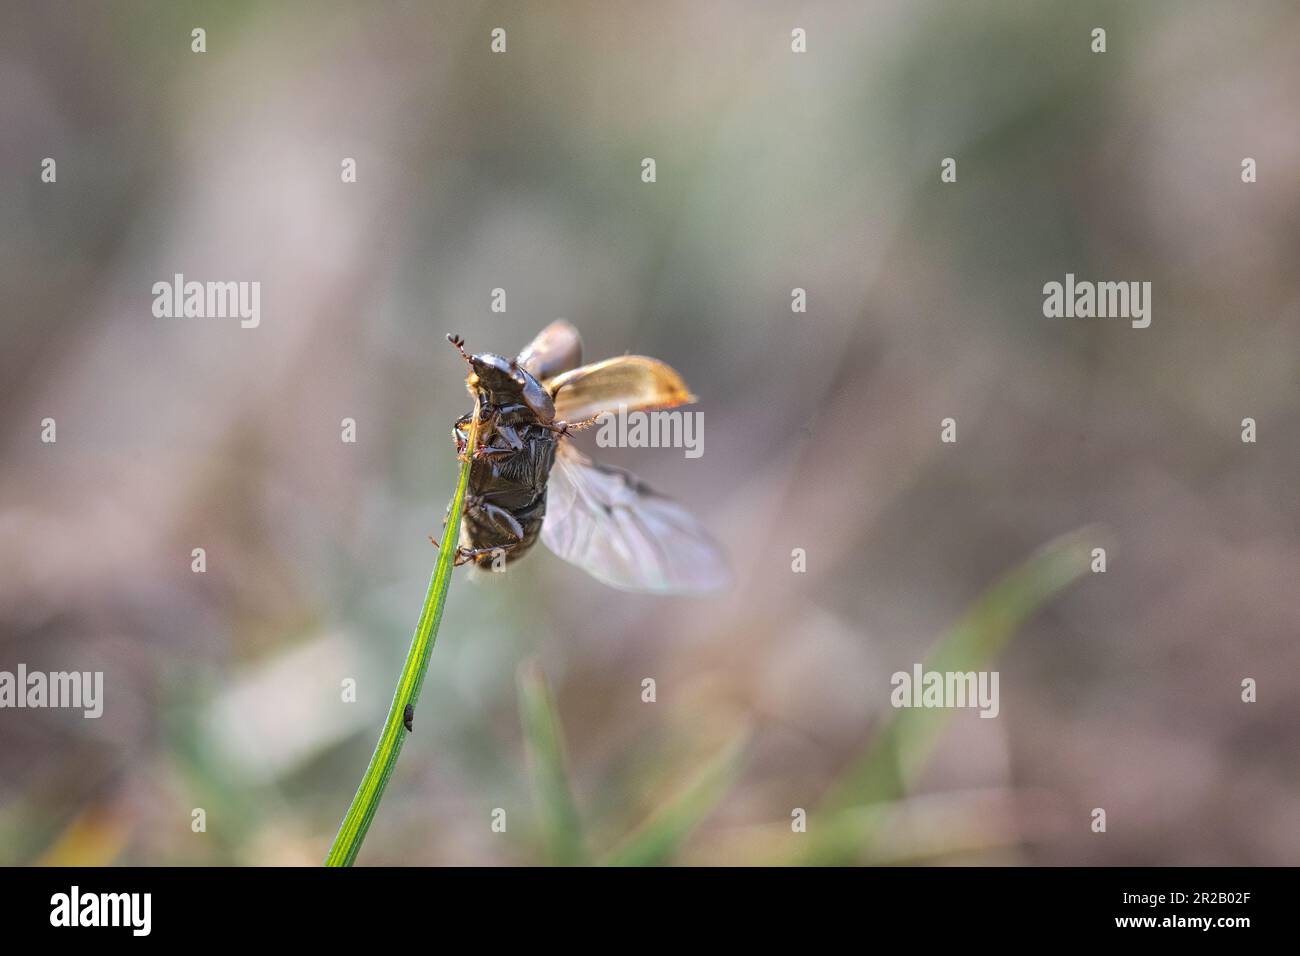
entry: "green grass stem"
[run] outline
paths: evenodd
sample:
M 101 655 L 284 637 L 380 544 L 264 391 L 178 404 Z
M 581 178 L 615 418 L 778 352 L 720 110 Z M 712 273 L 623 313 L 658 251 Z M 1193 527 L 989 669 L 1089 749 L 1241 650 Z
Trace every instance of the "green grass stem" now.
M 478 408 L 477 403 L 436 563 L 429 584 L 421 613 L 400 675 L 387 718 L 366 770 L 338 830 L 325 861 L 325 866 L 351 866 L 355 861 L 395 766 L 407 733 L 403 719 L 407 705 L 416 707 L 440 624 L 453 569 L 465 496 L 467 491 L 471 462 L 478 440 Z

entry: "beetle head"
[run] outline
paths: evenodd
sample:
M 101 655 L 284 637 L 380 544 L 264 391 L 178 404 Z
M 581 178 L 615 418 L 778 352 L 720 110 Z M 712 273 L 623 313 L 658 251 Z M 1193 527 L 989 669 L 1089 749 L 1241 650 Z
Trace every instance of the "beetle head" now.
M 470 354 L 463 349 L 462 343 L 449 336 L 465 358 L 470 367 L 469 384 L 488 405 L 499 406 L 523 403 L 544 423 L 552 423 L 555 416 L 554 404 L 548 391 L 535 377 L 515 361 L 490 352 Z

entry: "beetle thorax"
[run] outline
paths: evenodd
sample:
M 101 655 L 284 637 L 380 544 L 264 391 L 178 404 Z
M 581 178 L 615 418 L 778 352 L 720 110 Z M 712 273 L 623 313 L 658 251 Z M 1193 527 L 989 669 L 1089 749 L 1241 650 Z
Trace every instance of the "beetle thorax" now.
M 471 385 L 478 389 L 489 404 L 498 407 L 525 403 L 542 422 L 549 423 L 554 420 L 554 406 L 549 392 L 532 374 L 515 362 L 494 353 L 481 353 L 471 357 L 473 372 Z

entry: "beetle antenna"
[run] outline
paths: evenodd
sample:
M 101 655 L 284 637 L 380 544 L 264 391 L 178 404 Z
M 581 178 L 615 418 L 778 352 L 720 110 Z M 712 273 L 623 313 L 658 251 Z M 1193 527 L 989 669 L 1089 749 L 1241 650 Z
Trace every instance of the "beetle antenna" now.
M 464 340 L 461 336 L 450 333 L 446 335 L 449 342 L 458 349 L 464 359 L 472 364 L 471 357 L 466 351 L 464 347 Z

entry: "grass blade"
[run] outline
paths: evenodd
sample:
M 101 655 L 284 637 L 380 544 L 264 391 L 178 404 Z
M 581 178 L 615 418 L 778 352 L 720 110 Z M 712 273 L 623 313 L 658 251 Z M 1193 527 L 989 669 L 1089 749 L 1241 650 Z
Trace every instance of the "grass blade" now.
M 710 813 L 736 780 L 743 766 L 749 735 L 745 733 L 727 745 L 712 759 L 671 799 L 660 807 L 617 848 L 604 861 L 607 866 L 652 866 L 669 862 L 697 825 Z
M 583 865 L 587 860 L 580 819 L 570 786 L 562 729 L 550 690 L 541 668 L 535 662 L 521 666 L 517 679 L 520 717 L 526 746 L 538 825 L 549 862 L 556 865 Z
M 1095 528 L 1082 528 L 1051 541 L 988 588 L 944 636 L 923 664 L 924 671 L 976 671 L 984 669 L 1007 645 L 1021 626 L 1036 610 L 1089 570 L 1090 551 L 1099 535 Z M 899 708 L 866 751 L 823 800 L 820 810 L 834 813 L 850 808 L 900 799 L 927 762 L 952 711 L 944 708 Z M 849 846 L 831 836 L 837 829 L 828 823 L 822 830 L 826 837 L 815 840 L 808 862 L 841 863 L 857 857 L 863 844 Z
M 471 463 L 478 439 L 478 406 L 476 402 L 457 485 L 422 610 L 397 685 L 386 721 L 368 765 L 348 810 L 343 818 L 325 861 L 325 866 L 349 866 L 354 863 L 395 766 L 407 733 L 403 721 L 406 705 L 416 706 L 441 621 L 454 562 Z

